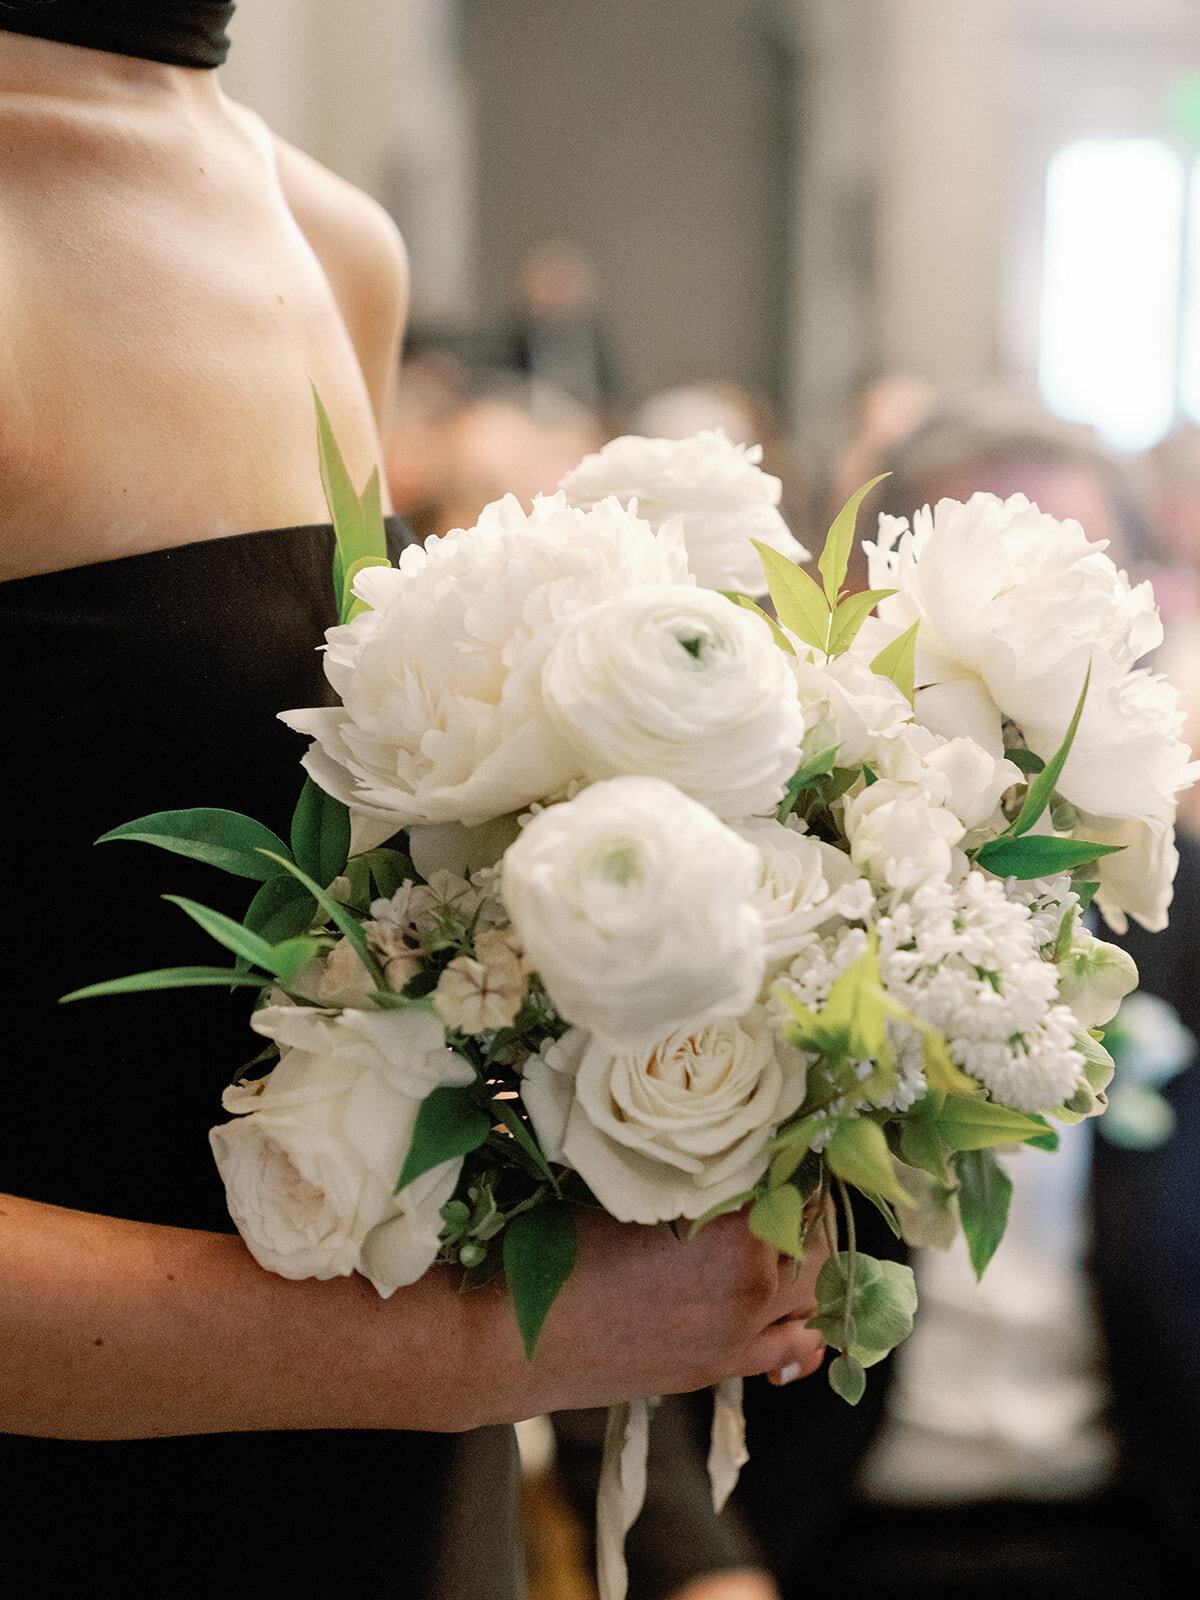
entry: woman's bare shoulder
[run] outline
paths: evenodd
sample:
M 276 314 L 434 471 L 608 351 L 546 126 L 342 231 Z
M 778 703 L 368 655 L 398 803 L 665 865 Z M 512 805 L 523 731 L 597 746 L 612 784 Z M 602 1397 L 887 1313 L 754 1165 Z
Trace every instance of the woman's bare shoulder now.
M 380 421 L 393 390 L 407 309 L 409 281 L 407 254 L 398 227 L 381 205 L 298 149 L 272 135 L 281 188 L 291 212 L 326 274 L 353 342 Z

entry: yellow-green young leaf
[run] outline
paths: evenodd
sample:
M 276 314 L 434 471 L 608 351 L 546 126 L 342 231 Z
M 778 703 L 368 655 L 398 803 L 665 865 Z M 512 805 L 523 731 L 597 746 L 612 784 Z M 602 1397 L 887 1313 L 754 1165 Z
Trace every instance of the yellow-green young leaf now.
M 805 1254 L 802 1238 L 804 1201 L 798 1190 L 789 1184 L 785 1184 L 759 1197 L 751 1208 L 748 1215 L 747 1224 L 751 1233 L 781 1252 L 801 1262 Z
M 326 411 L 314 386 L 313 395 L 317 420 L 319 460 L 322 483 L 335 535 L 333 577 L 339 620 L 344 621 L 352 603 L 346 574 L 358 561 L 369 556 L 387 560 L 386 533 L 380 509 L 377 471 L 368 482 L 361 498 L 355 491 Z
M 945 1145 L 956 1152 L 978 1150 L 1007 1143 L 1018 1143 L 1042 1136 L 1046 1131 L 1045 1124 L 1036 1118 L 977 1096 L 949 1094 L 934 1118 L 937 1131 Z
M 858 510 L 865 496 L 889 474 L 885 473 L 874 478 L 853 493 L 836 516 L 827 536 L 818 564 L 824 586 L 824 591 L 831 608 L 837 604 L 847 569 L 854 538 Z
M 869 665 L 875 674 L 888 677 L 900 690 L 912 705 L 915 698 L 915 650 L 919 623 L 913 623 L 909 629 L 881 649 Z
M 354 617 L 370 609 L 368 603 L 353 594 L 353 583 L 359 572 L 368 567 L 381 566 L 390 567 L 391 563 L 386 556 L 363 556 L 351 564 L 346 571 L 344 581 L 344 602 L 342 622 L 352 621 Z
M 953 1245 L 961 1225 L 957 1197 L 957 1184 L 935 1177 L 922 1167 L 895 1161 L 896 1176 L 913 1197 L 913 1206 L 897 1204 L 895 1213 L 903 1239 L 911 1247 L 947 1250 Z
M 827 1127 L 829 1119 L 825 1113 L 816 1111 L 776 1136 L 769 1147 L 773 1152 L 768 1174 L 769 1185 L 773 1189 L 787 1182 L 808 1153 L 817 1134 Z
M 896 593 L 893 588 L 867 591 L 845 597 L 838 605 L 834 613 L 830 639 L 830 656 L 838 656 L 848 650 L 866 618 L 880 601 Z
M 732 603 L 757 615 L 765 621 L 771 629 L 776 644 L 786 653 L 795 656 L 795 649 L 791 642 L 775 620 L 749 596 L 737 591 L 721 590 L 721 594 Z
M 824 653 L 827 647 L 831 610 L 820 588 L 806 572 L 766 544 L 752 540 L 762 562 L 773 604 L 780 622 L 798 637 Z
M 844 1039 L 843 1052 L 857 1059 L 877 1058 L 886 1051 L 885 1007 L 877 953 L 877 936 L 871 932 L 867 949 L 832 985 L 825 1006 L 820 1014 L 821 1024 L 830 1037 Z
M 855 1117 L 839 1122 L 825 1151 L 828 1166 L 836 1176 L 866 1192 L 875 1193 L 897 1204 L 913 1204 L 912 1198 L 896 1176 L 894 1161 L 881 1128 L 867 1117 Z
M 839 1354 L 830 1363 L 827 1370 L 827 1378 L 830 1386 L 837 1395 L 848 1404 L 855 1405 L 862 1399 L 866 1388 L 866 1375 L 862 1364 L 851 1356 Z
M 956 1065 L 950 1056 L 944 1037 L 936 1028 L 929 1024 L 921 1026 L 923 1062 L 926 1080 L 930 1087 L 946 1094 L 972 1095 L 977 1092 L 977 1084 Z

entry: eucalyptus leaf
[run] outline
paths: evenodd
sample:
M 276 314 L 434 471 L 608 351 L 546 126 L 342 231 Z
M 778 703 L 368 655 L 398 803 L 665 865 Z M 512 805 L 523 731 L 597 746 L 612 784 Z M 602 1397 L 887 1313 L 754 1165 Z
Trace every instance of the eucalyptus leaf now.
M 1002 878 L 1012 877 L 1023 880 L 1051 876 L 1074 868 L 1124 848 L 1049 835 L 1028 834 L 1020 837 L 1005 835 L 986 842 L 973 852 L 972 858 L 975 864 Z
M 245 987 L 262 988 L 269 980 L 265 974 L 248 974 L 233 968 L 212 968 L 197 966 L 186 966 L 152 970 L 90 985 L 60 996 L 59 1004 L 103 996 L 180 988 L 203 987 Z
M 287 847 L 274 832 L 252 818 L 222 808 L 196 808 L 149 814 L 113 829 L 101 836 L 96 843 L 124 840 L 148 843 L 180 855 L 208 863 L 234 875 L 265 881 L 278 875 L 282 868 L 269 862 L 262 853 L 265 849 L 282 856 L 288 856 Z
M 547 1201 L 511 1220 L 504 1230 L 502 1247 L 504 1268 L 527 1358 L 532 1360 L 545 1315 L 574 1267 L 577 1249 L 576 1228 L 570 1208 L 559 1201 Z
M 471 1153 L 483 1144 L 491 1130 L 492 1119 L 479 1105 L 474 1085 L 440 1086 L 426 1095 L 419 1108 L 409 1149 L 396 1185 L 396 1193 L 426 1172 L 446 1161 Z
M 824 653 L 827 645 L 831 618 L 831 609 L 818 585 L 804 570 L 759 540 L 751 540 L 763 564 L 772 601 L 780 622 L 799 638 Z
M 837 605 L 847 570 L 854 539 L 858 510 L 865 496 L 889 474 L 885 473 L 875 477 L 853 493 L 836 516 L 826 538 L 817 566 L 823 581 L 825 595 L 831 608 Z
M 989 1149 L 965 1150 L 954 1159 L 959 1182 L 958 1205 L 971 1263 L 977 1279 L 981 1278 L 1005 1232 L 1013 1186 L 1011 1180 Z

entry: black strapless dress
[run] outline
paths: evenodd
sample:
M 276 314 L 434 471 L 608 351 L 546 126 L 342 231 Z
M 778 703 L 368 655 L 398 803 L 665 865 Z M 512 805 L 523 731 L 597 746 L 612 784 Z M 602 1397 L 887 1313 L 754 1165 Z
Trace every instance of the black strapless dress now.
M 241 917 L 255 886 L 144 845 L 92 843 L 112 826 L 155 810 L 207 805 L 245 811 L 287 837 L 305 742 L 276 719 L 282 709 L 329 702 L 318 647 L 333 616 L 331 529 L 317 525 L 214 540 L 0 584 L 8 758 L 3 852 L 7 913 L 0 1191 L 105 1214 L 204 1229 L 231 1230 L 206 1132 L 221 1116 L 220 1090 L 256 1051 L 244 995 L 209 989 L 56 1005 L 57 996 L 88 982 L 156 966 L 215 961 L 215 948 L 162 893 L 181 893 Z M 508 1600 L 517 1593 L 515 1448 L 509 1428 L 456 1436 L 390 1432 L 281 1432 L 90 1444 L 0 1435 L 0 1587 L 15 1600 L 108 1584 L 126 1600 L 182 1592 L 214 1597 L 396 1596 L 420 1600 Z M 406 530 L 392 518 L 388 534 L 402 543 Z

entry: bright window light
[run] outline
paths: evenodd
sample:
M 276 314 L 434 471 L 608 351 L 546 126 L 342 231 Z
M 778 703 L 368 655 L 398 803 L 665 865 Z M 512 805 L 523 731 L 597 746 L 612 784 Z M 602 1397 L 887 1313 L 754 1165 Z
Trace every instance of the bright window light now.
M 1047 181 L 1040 376 L 1043 399 L 1052 410 L 1069 419 L 1094 425 L 1112 444 L 1127 451 L 1147 448 L 1166 433 L 1175 415 L 1184 190 L 1183 163 L 1173 150 L 1157 140 L 1085 139 L 1065 146 L 1050 162 Z

